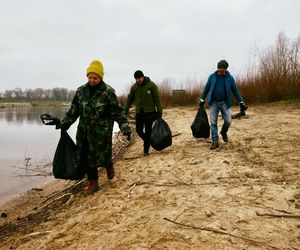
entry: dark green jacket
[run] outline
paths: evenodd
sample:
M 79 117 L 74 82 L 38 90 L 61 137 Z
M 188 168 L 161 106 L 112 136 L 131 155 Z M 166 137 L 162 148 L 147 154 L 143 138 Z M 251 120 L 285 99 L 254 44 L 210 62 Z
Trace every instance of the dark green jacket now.
M 112 136 L 114 120 L 118 123 L 121 131 L 127 133 L 130 129 L 127 118 L 125 117 L 123 108 L 119 104 L 114 89 L 102 81 L 102 82 L 97 85 L 96 91 L 91 96 L 88 84 L 86 84 L 78 88 L 72 101 L 71 106 L 62 122 L 64 123 L 73 124 L 79 116 L 79 123 L 77 128 L 76 139 L 78 150 L 78 155 L 81 156 L 84 140 L 87 140 L 88 150 L 88 159 L 91 167 L 108 167 L 112 166 Z
M 159 94 L 157 85 L 153 82 L 151 81 L 149 77 L 145 77 L 143 82 L 142 84 L 138 84 L 136 83 L 132 86 L 125 105 L 125 113 L 128 113 L 128 111 L 132 103 L 135 101 L 136 109 L 136 113 L 140 113 L 140 112 L 142 108 L 145 113 L 151 112 L 155 112 L 156 111 L 161 114 L 162 114 L 162 108 Z

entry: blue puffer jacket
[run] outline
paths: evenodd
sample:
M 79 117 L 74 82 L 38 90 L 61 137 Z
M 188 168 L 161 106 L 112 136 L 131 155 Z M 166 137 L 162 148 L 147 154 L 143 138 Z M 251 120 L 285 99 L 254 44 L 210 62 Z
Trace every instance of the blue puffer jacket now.
M 232 105 L 232 99 L 231 94 L 233 93 L 239 102 L 243 102 L 243 100 L 237 87 L 236 83 L 234 79 L 228 71 L 226 71 L 225 81 L 226 93 L 226 104 L 229 109 Z M 208 97 L 207 101 L 210 106 L 213 102 L 212 98 L 212 94 L 216 83 L 217 77 L 217 71 L 216 71 L 210 75 L 202 93 L 201 97 L 204 101 L 206 97 Z

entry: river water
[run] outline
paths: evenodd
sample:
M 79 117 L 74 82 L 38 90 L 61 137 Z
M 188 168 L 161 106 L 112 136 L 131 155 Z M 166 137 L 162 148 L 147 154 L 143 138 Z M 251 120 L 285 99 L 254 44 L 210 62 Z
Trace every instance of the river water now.
M 54 180 L 53 176 L 48 174 L 52 172 L 52 161 L 56 147 L 60 137 L 60 130 L 56 130 L 54 126 L 47 126 L 42 123 L 40 117 L 41 114 L 48 113 L 61 119 L 64 115 L 68 107 L 19 107 L 17 108 L 0 108 L 0 204 L 15 196 L 30 189 L 39 187 L 49 181 Z M 68 132 L 74 141 L 76 132 L 77 122 L 70 127 Z

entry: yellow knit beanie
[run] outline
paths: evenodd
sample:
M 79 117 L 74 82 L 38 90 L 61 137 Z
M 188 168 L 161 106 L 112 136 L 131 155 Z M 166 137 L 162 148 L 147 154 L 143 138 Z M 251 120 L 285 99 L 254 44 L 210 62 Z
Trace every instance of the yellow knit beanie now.
M 102 80 L 104 75 L 104 71 L 103 64 L 98 60 L 93 60 L 90 64 L 86 71 L 87 73 L 86 72 L 87 77 L 90 73 L 95 73 L 101 77 Z

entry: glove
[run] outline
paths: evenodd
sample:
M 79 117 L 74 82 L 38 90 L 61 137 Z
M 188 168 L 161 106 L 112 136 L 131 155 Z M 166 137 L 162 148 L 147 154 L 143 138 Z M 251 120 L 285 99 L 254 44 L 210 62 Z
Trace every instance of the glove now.
M 199 106 L 202 107 L 204 106 L 205 102 L 203 99 L 200 99 Z
M 56 129 L 60 129 L 61 127 L 61 123 L 60 119 L 59 119 L 56 117 L 54 117 L 48 114 L 42 114 L 41 117 L 41 121 L 42 119 L 43 124 L 48 125 L 55 125 L 56 127 Z
M 131 131 L 127 131 L 129 132 L 123 132 L 123 135 L 126 136 L 128 141 L 130 141 L 131 137 Z
M 239 106 L 240 104 L 240 111 L 243 112 L 247 110 L 248 108 L 245 104 L 244 102 L 240 102 Z

